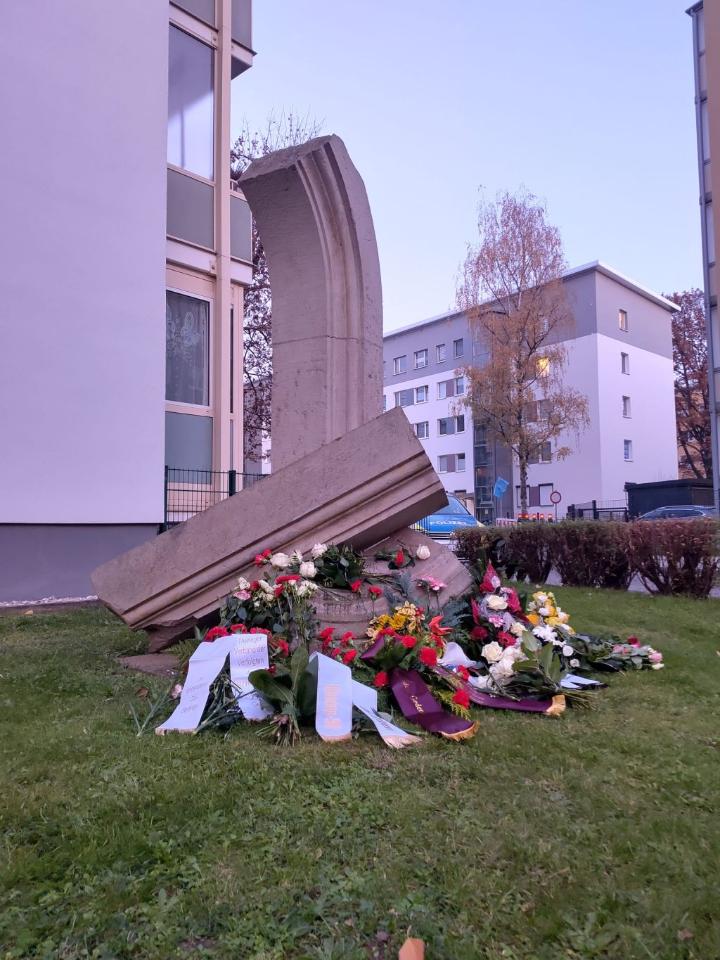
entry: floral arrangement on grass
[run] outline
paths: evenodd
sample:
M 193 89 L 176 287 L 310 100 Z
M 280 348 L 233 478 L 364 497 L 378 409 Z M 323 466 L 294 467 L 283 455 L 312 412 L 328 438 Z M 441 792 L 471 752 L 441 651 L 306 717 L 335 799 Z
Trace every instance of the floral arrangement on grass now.
M 295 743 L 315 713 L 316 682 L 308 663 L 313 650 L 352 672 L 352 679 L 376 692 L 378 708 L 388 718 L 399 708 L 406 719 L 428 731 L 461 740 L 475 732 L 470 713 L 475 706 L 525 710 L 557 717 L 569 705 L 587 706 L 603 683 L 581 676 L 598 671 L 662 669 L 663 654 L 634 637 L 598 636 L 576 632 L 552 591 L 539 590 L 525 597 L 513 586 L 503 584 L 490 563 L 475 588 L 463 597 L 439 603 L 445 584 L 431 576 L 412 577 L 407 568 L 427 558 L 429 551 L 423 544 L 414 555 L 404 547 L 383 558 L 393 570 L 393 591 L 384 576 L 367 575 L 363 557 L 350 547 L 316 543 L 308 555 L 264 550 L 255 557 L 258 579 L 241 578 L 220 609 L 220 623 L 197 637 L 205 644 L 236 634 L 263 634 L 267 641 L 267 666 L 249 673 L 249 679 L 271 714 L 259 729 L 281 743 Z M 373 613 L 362 635 L 330 625 L 320 628 L 315 611 L 315 598 L 320 588 L 361 592 L 373 602 Z M 243 718 L 234 700 L 227 667 L 214 683 L 201 727 L 226 727 Z M 382 598 L 390 604 L 386 612 L 375 613 L 375 603 Z

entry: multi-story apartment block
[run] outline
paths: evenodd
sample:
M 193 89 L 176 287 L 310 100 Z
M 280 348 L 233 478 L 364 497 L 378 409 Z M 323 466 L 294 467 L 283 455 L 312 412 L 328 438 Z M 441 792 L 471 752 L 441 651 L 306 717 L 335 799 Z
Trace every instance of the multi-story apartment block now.
M 569 271 L 563 279 L 575 319 L 573 337 L 566 341 L 569 358 L 566 381 L 589 397 L 590 426 L 579 438 L 563 437 L 539 450 L 529 472 L 529 500 L 532 511 L 548 513 L 552 510 L 551 492 L 561 492 L 560 516 L 571 503 L 624 500 L 624 483 L 677 478 L 677 459 L 672 358 L 671 316 L 676 307 L 671 302 L 598 262 Z M 486 522 L 496 516 L 516 516 L 520 505 L 520 487 L 509 450 L 487 436 L 482 424 L 473 422 L 471 409 L 465 404 L 465 366 L 481 366 L 485 345 L 475 341 L 466 315 L 453 312 L 395 330 L 384 336 L 384 407 L 402 405 L 447 488 L 473 506 L 477 518 Z M 506 479 L 511 486 L 498 502 L 492 496 L 496 477 Z M 565 443 L 573 449 L 571 457 L 558 461 L 553 452 Z
M 89 594 L 89 573 L 97 564 L 156 534 L 164 512 L 164 465 L 223 470 L 240 467 L 242 459 L 242 337 L 243 288 L 251 279 L 251 218 L 245 198 L 230 189 L 230 81 L 252 65 L 251 0 L 125 0 L 119 7 L 92 0 L 7 4 L 0 33 L 0 97 L 3 126 L 0 208 L 2 267 L 0 274 L 0 600 Z
M 693 47 L 694 57 L 701 221 L 709 364 L 709 387 L 712 416 L 712 449 L 715 504 L 720 509 L 720 317 L 718 310 L 718 279 L 716 259 L 716 242 L 720 242 L 720 116 L 720 2 L 716 0 L 701 0 L 687 11 L 693 19 Z

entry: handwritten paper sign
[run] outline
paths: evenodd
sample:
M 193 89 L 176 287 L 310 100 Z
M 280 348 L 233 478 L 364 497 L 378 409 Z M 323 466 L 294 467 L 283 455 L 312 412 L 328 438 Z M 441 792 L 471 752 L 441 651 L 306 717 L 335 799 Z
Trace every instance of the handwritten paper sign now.
M 260 634 L 236 634 L 234 638 L 236 642 L 230 652 L 230 675 L 232 683 L 239 689 L 238 705 L 246 720 L 262 720 L 273 713 L 273 709 L 267 701 L 252 685 L 248 678 L 251 671 L 269 668 L 269 655 L 266 635 Z
M 352 680 L 350 668 L 322 654 L 315 652 L 310 657 L 309 670 L 317 675 L 317 693 L 315 727 L 318 734 L 323 740 L 330 741 L 347 740 L 351 737 L 352 714 Z

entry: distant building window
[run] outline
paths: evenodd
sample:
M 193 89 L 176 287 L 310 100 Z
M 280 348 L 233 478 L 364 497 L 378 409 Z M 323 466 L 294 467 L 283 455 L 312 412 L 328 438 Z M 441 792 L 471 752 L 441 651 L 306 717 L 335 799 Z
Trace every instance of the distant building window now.
M 445 399 L 455 395 L 455 381 L 454 380 L 441 381 L 437 383 L 437 399 Z
M 626 439 L 623 441 L 624 449 L 624 461 L 632 461 L 633 457 L 632 440 Z
M 706 245 L 706 252 L 708 263 L 713 264 L 716 258 L 715 249 L 715 237 L 712 201 L 705 202 Z
M 453 347 L 454 357 L 457 358 L 464 356 L 464 342 L 463 338 L 453 340 Z
M 618 312 L 618 319 L 619 329 L 624 332 L 628 332 L 628 315 L 626 310 L 620 309 Z
M 465 380 L 464 376 L 460 376 L 455 379 L 455 394 L 459 396 L 465 394 Z
M 398 375 L 407 372 L 407 356 L 401 356 L 393 359 L 393 374 Z
M 411 388 L 395 392 L 395 407 L 399 406 L 404 407 L 413 405 L 414 401 L 414 390 Z
M 438 434 L 442 436 L 447 435 L 464 432 L 465 426 L 465 419 L 463 415 L 438 419 Z
M 551 405 L 550 400 L 546 399 L 537 400 L 537 416 L 538 420 L 543 421 L 550 419 Z
M 423 385 L 415 389 L 415 402 L 420 403 L 427 402 L 429 397 L 429 389 L 427 385 Z
M 443 455 L 438 457 L 438 473 L 465 472 L 465 453 L 455 454 Z
M 531 464 L 544 463 L 548 463 L 552 461 L 551 444 L 549 440 L 538 445 L 530 455 L 528 461 Z
M 629 396 L 622 396 L 622 405 L 623 417 L 627 418 L 631 418 L 631 401 Z
M 621 356 L 621 373 L 629 375 L 630 369 L 629 354 L 622 351 Z
M 553 492 L 554 486 L 552 483 L 539 485 L 539 506 L 551 506 L 550 494 Z
M 419 422 L 414 425 L 416 436 L 420 439 L 427 439 L 429 436 L 429 421 L 422 421 L 424 422 Z
M 414 365 L 415 369 L 420 369 L 426 367 L 428 364 L 428 349 L 422 349 L 414 352 Z
M 547 357 L 539 357 L 537 364 L 538 376 L 545 377 L 549 375 L 551 367 L 551 360 Z
M 436 362 L 441 363 L 446 361 L 447 357 L 446 343 L 436 345 Z

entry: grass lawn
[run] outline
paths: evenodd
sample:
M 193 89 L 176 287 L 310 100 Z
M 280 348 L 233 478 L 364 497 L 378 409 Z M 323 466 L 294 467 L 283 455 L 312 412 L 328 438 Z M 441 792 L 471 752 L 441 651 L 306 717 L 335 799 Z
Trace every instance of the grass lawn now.
M 137 688 L 148 681 L 117 666 L 116 654 L 140 651 L 143 642 L 104 610 L 0 619 L 1 766 L 0 958 L 220 958 L 224 960 L 393 959 L 408 930 L 428 943 L 427 960 L 593 960 L 716 960 L 720 955 L 720 825 L 717 807 L 720 778 L 720 603 L 555 587 L 575 626 L 637 634 L 666 653 L 666 670 L 614 677 L 592 713 L 568 711 L 561 720 L 484 710 L 477 738 L 461 745 L 428 740 L 420 748 L 394 753 L 370 736 L 348 745 L 323 745 L 312 736 L 295 750 L 281 750 L 259 740 L 251 728 L 236 728 L 226 741 L 217 735 L 136 738 L 127 708 Z

